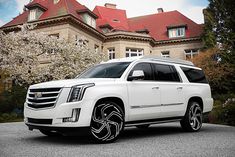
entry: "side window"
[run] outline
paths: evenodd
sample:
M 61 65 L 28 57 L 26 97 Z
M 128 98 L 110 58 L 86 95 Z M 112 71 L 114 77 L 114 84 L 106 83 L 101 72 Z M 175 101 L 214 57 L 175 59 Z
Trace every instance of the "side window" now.
M 180 82 L 180 79 L 176 70 L 174 66 L 161 64 L 153 64 L 154 69 L 154 73 L 155 79 L 156 81 L 160 81 L 175 82 Z
M 206 79 L 204 72 L 201 70 L 190 68 L 185 67 L 181 67 L 181 68 L 189 81 L 189 82 L 196 83 L 208 83 L 208 81 Z
M 134 70 L 143 70 L 144 74 L 145 75 L 144 80 L 153 80 L 153 74 L 152 69 L 150 63 L 138 63 L 138 64 L 134 66 L 134 67 L 131 71 L 129 75 L 130 76 L 131 76 Z

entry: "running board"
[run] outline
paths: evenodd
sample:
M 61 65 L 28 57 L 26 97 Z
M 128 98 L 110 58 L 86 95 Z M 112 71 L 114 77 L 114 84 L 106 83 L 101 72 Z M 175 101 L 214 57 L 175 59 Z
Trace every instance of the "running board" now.
M 125 127 L 129 127 L 138 125 L 153 124 L 166 123 L 170 122 L 174 122 L 182 120 L 183 117 L 170 117 L 168 118 L 163 118 L 153 119 L 143 120 L 133 121 L 125 122 Z

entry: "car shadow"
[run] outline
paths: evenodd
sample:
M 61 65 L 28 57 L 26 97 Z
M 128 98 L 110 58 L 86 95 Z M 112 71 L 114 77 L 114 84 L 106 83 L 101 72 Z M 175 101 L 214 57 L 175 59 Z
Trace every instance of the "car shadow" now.
M 144 138 L 155 137 L 155 138 L 165 136 L 180 134 L 190 134 L 192 133 L 185 132 L 181 129 L 180 125 L 170 125 L 169 126 L 165 125 L 155 125 L 151 126 L 148 128 L 144 129 L 140 129 L 135 127 L 125 128 L 121 135 L 120 136 L 118 141 L 116 142 L 123 142 L 127 141 L 131 142 L 131 140 L 142 139 Z M 43 143 L 54 144 L 79 145 L 91 145 L 95 144 L 88 135 L 82 136 L 61 136 L 51 137 L 45 136 L 39 132 L 36 135 L 38 136 L 32 136 L 26 139 L 31 141 L 32 142 L 38 142 Z M 208 131 L 208 128 L 203 127 L 200 131 L 201 132 Z

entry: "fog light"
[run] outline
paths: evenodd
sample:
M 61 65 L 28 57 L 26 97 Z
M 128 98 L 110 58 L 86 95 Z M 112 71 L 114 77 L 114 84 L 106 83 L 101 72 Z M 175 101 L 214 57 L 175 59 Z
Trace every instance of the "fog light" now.
M 77 122 L 79 118 L 80 110 L 80 108 L 76 109 L 73 109 L 72 112 L 72 116 L 70 117 L 63 118 L 63 122 Z

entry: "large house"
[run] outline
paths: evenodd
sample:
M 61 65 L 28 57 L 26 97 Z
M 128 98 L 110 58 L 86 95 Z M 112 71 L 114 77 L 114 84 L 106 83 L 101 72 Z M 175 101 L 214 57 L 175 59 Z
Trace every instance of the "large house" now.
M 23 13 L 14 18 L 14 19 L 0 28 L 5 32 L 17 31 L 21 28 L 17 27 L 25 23 L 36 24 L 36 27 L 31 31 L 41 32 L 67 40 L 72 41 L 78 40 L 89 47 L 89 48 L 101 53 L 107 53 L 110 59 L 125 57 L 148 55 L 153 55 L 183 59 L 191 58 L 199 53 L 199 49 L 203 46 L 200 37 L 203 28 L 202 25 L 196 23 L 177 11 L 164 12 L 162 8 L 157 9 L 155 13 L 138 17 L 128 18 L 126 14 L 126 10 L 118 9 L 115 4 L 106 3 L 105 6 L 96 6 L 93 11 L 90 10 L 85 6 L 74 0 L 31 0 L 25 7 Z

